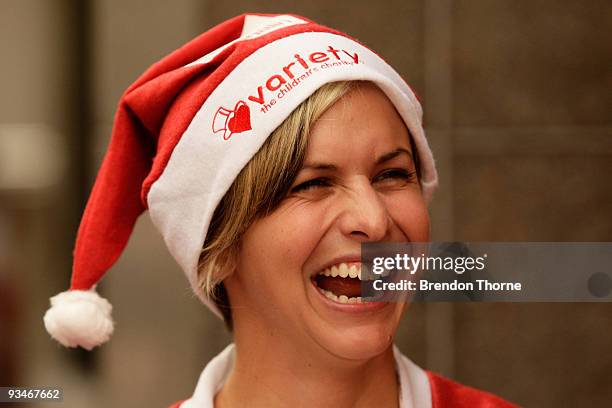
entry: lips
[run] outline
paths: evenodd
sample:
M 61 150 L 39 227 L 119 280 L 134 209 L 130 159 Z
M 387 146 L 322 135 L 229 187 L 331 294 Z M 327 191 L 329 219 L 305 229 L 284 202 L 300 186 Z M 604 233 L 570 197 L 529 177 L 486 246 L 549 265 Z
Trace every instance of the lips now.
M 387 308 L 390 303 L 369 297 L 363 298 L 361 295 L 361 285 L 366 284 L 369 279 L 368 274 L 364 268 L 362 271 L 362 263 L 351 258 L 343 262 L 337 263 L 322 270 L 311 276 L 311 282 L 313 290 L 322 301 L 316 304 L 324 305 L 326 312 L 335 313 L 341 313 L 337 316 L 361 316 L 380 311 Z
M 315 274 L 311 279 L 313 286 L 324 296 L 328 299 L 336 303 L 345 304 L 358 304 L 365 305 L 371 302 L 385 302 L 384 298 L 381 293 L 369 293 L 368 297 L 362 299 L 362 285 L 366 285 L 370 284 L 375 280 L 381 279 L 385 281 L 392 280 L 393 278 L 388 270 L 384 271 L 381 275 L 373 275 L 367 272 L 367 269 L 362 269 L 362 263 L 358 261 L 353 261 L 351 257 L 349 261 L 341 262 L 327 267 Z

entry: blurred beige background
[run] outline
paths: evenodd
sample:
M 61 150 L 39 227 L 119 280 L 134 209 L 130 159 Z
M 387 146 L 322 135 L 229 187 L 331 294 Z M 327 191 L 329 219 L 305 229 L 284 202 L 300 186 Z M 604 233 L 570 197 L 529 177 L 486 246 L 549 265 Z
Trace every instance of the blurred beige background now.
M 41 321 L 50 296 L 67 288 L 73 241 L 84 203 L 107 143 L 116 103 L 123 90 L 152 63 L 216 23 L 243 12 L 294 12 L 347 32 L 374 48 L 402 73 L 424 102 L 426 127 L 440 171 L 441 187 L 432 208 L 433 240 L 510 241 L 612 241 L 612 35 L 612 6 L 608 0 L 571 1 L 433 0 L 269 2 L 250 0 L 223 2 L 204 0 L 1 0 L 0 5 L 0 229 L 0 386 L 62 386 L 65 394 L 61 407 L 162 407 L 190 395 L 203 365 L 230 341 L 221 324 L 193 297 L 183 276 L 166 251 L 147 216 L 142 217 L 123 256 L 104 281 L 100 291 L 113 303 L 117 330 L 111 342 L 92 353 L 62 349 L 48 338 Z M 612 304 L 479 304 L 414 304 L 402 324 L 396 344 L 419 364 L 473 386 L 483 388 L 520 404 L 533 407 L 608 406 L 612 398 Z

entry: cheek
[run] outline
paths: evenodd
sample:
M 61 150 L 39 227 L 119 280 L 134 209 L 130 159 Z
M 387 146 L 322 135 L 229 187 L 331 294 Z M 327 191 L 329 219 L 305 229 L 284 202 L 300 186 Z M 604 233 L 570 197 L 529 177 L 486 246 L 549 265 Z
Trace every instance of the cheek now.
M 429 241 L 430 226 L 428 209 L 421 195 L 420 191 L 402 191 L 385 197 L 384 201 L 391 218 L 394 222 L 402 231 L 411 242 L 424 242 Z
M 323 230 L 320 222 L 322 214 L 322 209 L 304 205 L 286 209 L 280 208 L 270 215 L 255 222 L 243 236 L 241 262 L 249 262 L 248 269 L 257 271 L 261 278 L 269 274 L 275 274 L 282 270 L 295 274 L 297 269 L 301 270 L 304 264 L 320 240 L 323 235 Z

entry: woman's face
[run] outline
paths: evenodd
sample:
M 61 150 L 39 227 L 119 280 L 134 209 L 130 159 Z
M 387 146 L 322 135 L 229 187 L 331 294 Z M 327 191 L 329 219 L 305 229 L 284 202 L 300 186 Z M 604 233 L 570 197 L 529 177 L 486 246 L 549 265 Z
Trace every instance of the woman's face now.
M 248 336 L 278 336 L 294 344 L 299 351 L 309 347 L 321 348 L 335 356 L 348 359 L 367 359 L 382 353 L 391 343 L 405 305 L 401 303 L 368 303 L 349 298 L 358 296 L 359 278 L 326 276 L 340 271 L 360 268 L 360 244 L 366 242 L 421 242 L 429 240 L 429 218 L 416 175 L 409 135 L 404 123 L 387 97 L 374 85 L 364 83 L 346 95 L 325 112 L 315 125 L 310 135 L 304 164 L 287 196 L 271 214 L 254 222 L 243 236 L 236 271 L 226 282 L 238 332 L 242 316 L 253 332 Z

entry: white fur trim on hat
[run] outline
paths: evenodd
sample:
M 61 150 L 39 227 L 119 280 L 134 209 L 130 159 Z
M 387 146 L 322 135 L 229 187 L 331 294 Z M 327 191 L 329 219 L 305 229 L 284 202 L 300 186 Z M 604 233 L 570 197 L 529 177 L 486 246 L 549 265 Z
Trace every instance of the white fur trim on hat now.
M 90 350 L 108 341 L 113 332 L 114 326 L 111 315 L 112 305 L 105 299 L 98 295 L 94 288 L 88 291 L 78 290 L 71 290 L 58 294 L 50 299 L 51 307 L 46 313 L 43 319 L 47 331 L 53 338 L 66 347 L 75 347 L 79 346 L 85 349 Z

